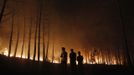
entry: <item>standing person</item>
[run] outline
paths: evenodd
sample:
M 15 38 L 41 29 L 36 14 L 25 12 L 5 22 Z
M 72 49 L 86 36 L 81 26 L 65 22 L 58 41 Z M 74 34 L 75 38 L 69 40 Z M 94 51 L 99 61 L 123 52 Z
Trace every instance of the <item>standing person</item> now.
M 83 73 L 83 57 L 80 52 L 79 50 L 78 52 L 77 60 L 78 62 L 78 71 L 80 75 L 84 74 Z
M 82 66 L 83 64 L 83 56 L 82 56 L 80 51 L 78 51 L 77 62 L 78 60 L 78 66 Z
M 60 58 L 61 56 L 61 64 L 65 64 L 66 66 L 67 62 L 67 53 L 64 47 L 62 47 L 62 52 Z
M 71 71 L 74 72 L 75 72 L 76 68 L 76 54 L 72 48 L 71 51 L 70 56 L 69 54 L 70 59 Z
M 63 75 L 65 75 L 67 71 L 67 53 L 65 48 L 63 46 L 62 48 L 62 52 L 60 58 L 61 56 L 61 75 L 65 74 Z

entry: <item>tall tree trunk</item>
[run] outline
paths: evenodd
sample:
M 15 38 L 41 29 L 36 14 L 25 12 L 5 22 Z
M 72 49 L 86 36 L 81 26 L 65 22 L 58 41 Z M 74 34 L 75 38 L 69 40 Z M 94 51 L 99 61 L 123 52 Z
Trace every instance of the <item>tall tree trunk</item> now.
M 46 45 L 47 45 L 46 48 L 46 54 L 45 59 L 48 60 L 48 53 L 50 41 L 50 24 L 48 22 L 47 26 L 48 25 L 47 37 L 48 37 Z
M 88 61 L 90 61 L 90 59 L 89 56 L 90 58 L 89 51 L 90 51 L 89 49 L 87 53 Z
M 45 59 L 48 60 L 48 52 L 49 48 L 50 36 L 50 28 L 48 23 L 48 36 L 46 37 L 48 37 L 46 50 L 46 55 Z
M 117 52 L 117 58 L 118 64 L 121 64 L 120 55 L 120 51 L 119 53 L 120 49 L 118 47 Z
M 28 59 L 30 59 L 30 53 L 31 41 L 31 37 L 32 25 L 32 18 L 31 20 L 31 24 L 29 28 L 29 37 L 28 50 Z
M 46 37 L 47 35 L 47 39 L 44 41 L 46 41 L 45 45 L 46 43 L 46 48 L 44 49 L 46 49 L 45 53 L 46 51 L 45 57 L 45 61 L 49 60 L 48 59 L 48 52 L 49 46 L 50 34 L 50 30 L 48 17 L 48 12 L 49 14 L 48 9 L 48 3 L 49 5 L 48 0 L 46 0 L 45 3 L 45 11 L 46 9 L 45 14 L 45 23 L 47 27 L 46 26 L 47 31 L 46 35 L 47 33 Z
M 87 65 L 87 53 L 86 48 L 84 48 L 85 54 L 85 59 Z
M 44 23 L 43 25 L 43 30 L 42 28 L 43 32 L 43 61 L 45 61 L 45 34 Z
M 102 52 L 103 54 L 102 49 L 100 49 L 100 53 L 101 59 L 101 63 L 104 64 L 104 58 Z
M 52 64 L 54 60 L 54 41 L 53 39 L 53 43 L 52 54 Z
M 122 8 L 121 8 L 119 0 L 116 1 L 117 5 L 118 9 L 119 9 L 120 21 L 122 26 L 122 30 L 124 42 L 124 46 L 126 47 L 124 47 L 126 55 L 127 61 L 128 66 L 131 66 L 132 65 L 129 51 L 128 44 L 127 34 L 125 25 L 124 21 L 125 23 L 124 17 L 122 12 Z
M 46 50 L 46 55 L 45 59 L 48 60 L 48 56 L 49 44 L 49 37 L 48 37 Z
M 39 11 L 39 18 L 38 31 L 38 61 L 40 61 L 40 35 L 41 27 L 40 29 L 41 25 L 42 20 L 41 22 L 41 20 L 42 16 L 41 18 L 42 14 L 42 0 L 40 0 L 40 1 L 39 5 L 40 3 Z
M 24 28 L 23 33 L 24 31 L 23 36 L 22 48 L 21 53 L 21 58 L 22 58 L 24 51 L 25 39 L 25 17 L 24 20 Z
M 19 38 L 20 32 L 19 27 L 17 27 L 17 37 L 16 44 L 15 48 L 14 57 L 16 57 L 18 46 L 19 42 Z
M 12 19 L 11 23 L 12 21 L 11 27 L 11 31 L 10 35 L 9 46 L 8 57 L 10 57 L 12 44 L 13 33 L 14 27 L 14 15 L 12 15 Z
M 38 61 L 40 61 L 40 22 L 39 23 L 38 30 Z M 39 20 L 39 22 L 41 19 L 40 20 L 41 16 L 40 15 Z
M 108 63 L 108 52 L 106 47 L 105 49 L 106 55 L 105 53 L 106 60 L 107 65 Z
M 4 0 L 1 12 L 0 13 L 0 25 L 3 17 L 3 15 L 6 7 L 7 1 L 7 0 Z
M 37 39 L 36 41 L 37 37 L 37 28 L 38 20 L 36 19 L 35 31 L 34 42 L 34 50 L 33 59 L 35 62 L 36 54 L 36 43 Z

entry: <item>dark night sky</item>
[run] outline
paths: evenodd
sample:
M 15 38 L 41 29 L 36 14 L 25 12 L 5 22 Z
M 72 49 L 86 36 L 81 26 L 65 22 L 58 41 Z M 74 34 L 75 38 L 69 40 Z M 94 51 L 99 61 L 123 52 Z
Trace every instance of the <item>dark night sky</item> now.
M 118 46 L 122 43 L 122 26 L 120 23 L 120 16 L 119 9 L 117 5 L 117 1 L 115 0 L 78 0 L 57 0 L 53 3 L 55 3 L 55 9 L 58 13 L 63 21 L 61 22 L 63 23 L 65 23 L 61 25 L 66 27 L 65 28 L 68 28 L 67 33 L 69 29 L 70 31 L 70 26 L 72 26 L 72 32 L 77 36 L 76 32 L 78 32 L 78 36 L 81 35 L 83 39 L 82 40 L 85 44 L 83 45 L 87 44 L 95 46 L 99 46 L 103 47 L 100 45 L 105 45 L 104 47 L 109 44 L 111 47 L 111 45 Z M 124 22 L 127 23 L 125 22 L 129 23 L 125 25 L 127 26 L 126 28 L 128 31 L 128 39 L 131 37 L 133 37 L 132 35 L 133 31 L 130 29 L 134 28 L 129 26 L 132 26 L 133 17 L 132 8 L 133 8 L 132 4 L 133 2 L 129 0 L 130 1 L 123 1 L 120 0 L 120 3 L 119 3 L 121 6 L 124 18 Z M 62 29 L 64 30 L 66 29 Z M 132 40 L 131 38 L 130 40 Z
M 77 50 L 85 48 L 121 48 L 123 45 L 122 30 L 122 26 L 120 22 L 119 8 L 118 8 L 116 0 L 49 0 L 48 5 L 48 12 L 51 34 L 51 42 L 54 36 L 55 45 L 56 44 L 57 45 L 57 49 L 60 49 L 61 45 L 67 47 L 67 49 L 74 48 Z M 13 2 L 11 1 L 13 0 L 8 0 L 10 1 L 6 11 L 8 11 L 14 8 L 18 11 L 16 17 L 18 21 L 14 22 L 18 25 L 22 26 L 23 24 L 22 22 L 23 16 L 27 16 L 27 26 L 29 26 L 29 19 L 32 15 L 34 18 L 37 13 L 38 0 L 17 0 Z M 132 50 L 133 49 L 134 41 L 134 34 L 133 36 L 134 28 L 134 23 L 133 0 L 119 0 L 119 4 L 121 5 L 122 11 L 124 18 L 124 22 L 126 26 L 128 40 L 129 46 Z M 4 37 L 9 37 L 9 36 L 5 34 L 9 34 L 10 26 L 9 22 L 10 21 L 4 21 L 7 23 L 3 23 L 0 27 L 1 34 L 5 36 L 0 36 L 0 40 L 3 40 Z M 43 4 L 44 6 L 43 11 L 43 15 L 45 12 L 45 8 L 46 8 L 45 4 L 45 0 L 44 0 Z M 0 41 L 0 46 L 2 46 L 3 41 Z M 1 3 L 4 0 L 0 0 L 0 5 Z M 9 24 L 9 25 L 3 25 L 5 24 Z M 13 4 L 17 4 L 16 6 Z

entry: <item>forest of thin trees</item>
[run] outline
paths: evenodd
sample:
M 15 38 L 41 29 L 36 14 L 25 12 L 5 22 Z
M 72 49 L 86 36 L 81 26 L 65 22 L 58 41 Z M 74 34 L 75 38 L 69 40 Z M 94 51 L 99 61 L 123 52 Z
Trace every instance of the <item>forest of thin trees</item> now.
M 26 18 L 24 14 L 24 19 L 22 22 L 24 23 L 23 30 L 23 34 L 20 33 L 20 28 L 18 24 L 17 28 L 17 32 L 16 30 L 15 32 L 15 26 L 17 25 L 14 25 L 15 20 L 14 18 L 16 13 L 12 12 L 11 15 L 11 27 L 9 41 L 8 53 L 8 57 L 10 57 L 12 53 L 14 58 L 15 57 L 16 57 L 19 50 L 21 58 L 23 57 L 25 51 L 27 52 L 26 57 L 30 60 L 31 56 L 35 62 L 36 58 L 37 58 L 37 62 L 38 60 L 39 62 L 42 55 L 43 61 L 47 61 L 50 59 L 48 58 L 50 47 L 50 34 L 51 30 L 49 20 L 48 18 L 50 14 L 48 13 L 49 11 L 49 9 L 46 3 L 50 1 L 46 0 L 45 1 L 44 3 L 44 0 L 38 0 L 38 4 L 37 9 L 38 9 L 36 17 L 35 16 L 33 20 L 33 17 L 31 18 L 29 28 L 27 28 L 26 23 Z M 102 49 L 86 50 L 85 51 L 83 54 L 84 55 L 85 63 L 92 63 L 94 62 L 99 64 L 100 63 L 104 63 L 109 64 L 113 63 L 118 64 L 125 64 L 132 65 L 134 60 L 133 56 L 130 56 L 130 51 L 129 51 L 127 38 L 124 21 L 124 18 L 122 14 L 122 9 L 118 3 L 117 1 L 117 5 L 119 9 L 120 19 L 122 26 L 122 32 L 124 36 L 123 35 L 124 41 L 124 49 L 120 48 L 113 49 L 111 48 Z M 2 8 L 0 11 L 0 26 L 1 24 L 8 0 L 4 0 L 3 3 Z M 53 61 L 51 61 L 53 64 L 55 57 L 55 47 L 54 42 L 53 40 L 52 47 L 53 47 L 51 51 L 52 51 L 51 60 Z M 20 35 L 23 35 L 22 39 L 21 50 L 18 49 L 20 42 Z M 16 40 L 13 39 L 14 36 L 16 36 Z M 28 29 L 28 33 L 26 33 L 26 29 Z M 13 41 L 15 41 L 15 45 L 13 45 Z M 27 49 L 25 50 L 26 45 L 27 45 Z M 28 34 L 28 38 L 25 36 Z M 31 52 L 33 52 L 33 55 L 31 55 Z M 45 9 L 45 13 L 44 11 L 41 11 Z M 30 48 L 33 47 L 33 50 Z M 45 18 L 45 19 L 42 18 L 46 17 Z M 33 46 L 30 45 L 33 44 Z M 42 8 L 45 7 L 47 8 Z M 27 42 L 28 44 L 25 43 Z M 14 33 L 16 32 L 16 34 Z M 33 36 L 33 40 L 32 38 Z M 95 62 L 94 60 L 95 58 Z M 46 27 L 48 28 L 45 28 Z

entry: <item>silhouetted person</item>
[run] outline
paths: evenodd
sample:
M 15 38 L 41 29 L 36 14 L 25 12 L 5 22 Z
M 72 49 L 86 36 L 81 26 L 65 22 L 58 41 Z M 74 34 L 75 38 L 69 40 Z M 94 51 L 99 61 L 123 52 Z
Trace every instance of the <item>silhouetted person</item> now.
M 62 75 L 64 74 L 65 75 L 66 74 L 66 68 L 67 68 L 67 53 L 64 47 L 62 47 L 62 52 L 60 57 L 61 57 L 61 70 L 62 72 L 61 71 Z M 65 74 L 64 73 L 65 73 Z
M 78 62 L 78 71 L 79 75 L 82 75 L 83 73 L 83 57 L 80 52 L 79 50 L 78 52 L 77 60 Z
M 72 48 L 71 51 L 69 58 L 70 56 L 70 64 L 72 73 L 74 74 L 76 70 L 76 54 Z
M 78 67 L 81 67 L 83 64 L 83 57 L 80 52 L 79 50 L 78 53 L 77 59 L 78 63 Z
M 61 64 L 67 64 L 67 53 L 64 47 L 62 47 L 61 60 Z

